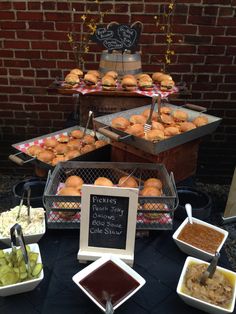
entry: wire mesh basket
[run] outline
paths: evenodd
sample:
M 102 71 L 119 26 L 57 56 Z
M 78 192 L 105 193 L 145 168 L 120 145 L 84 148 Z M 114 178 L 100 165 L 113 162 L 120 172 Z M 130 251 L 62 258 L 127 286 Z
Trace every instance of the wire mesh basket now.
M 74 228 L 78 229 L 80 225 L 81 196 L 68 196 L 58 195 L 59 190 L 64 187 L 66 179 L 70 176 L 75 175 L 81 177 L 85 184 L 94 184 L 95 180 L 100 177 L 104 177 L 112 181 L 115 187 L 118 183 L 120 178 L 126 176 L 132 176 L 138 184 L 139 191 L 137 215 L 137 229 L 172 229 L 173 226 L 174 212 L 178 204 L 178 198 L 174 178 L 172 172 L 169 176 L 164 164 L 140 163 L 110 162 L 88 162 L 68 161 L 57 165 L 52 174 L 49 174 L 43 198 L 46 211 L 47 222 L 48 228 L 53 228 L 58 229 L 62 228 L 69 229 Z M 156 197 L 146 196 L 142 196 L 142 192 L 145 181 L 150 178 L 158 178 L 162 183 L 162 188 L 161 195 Z

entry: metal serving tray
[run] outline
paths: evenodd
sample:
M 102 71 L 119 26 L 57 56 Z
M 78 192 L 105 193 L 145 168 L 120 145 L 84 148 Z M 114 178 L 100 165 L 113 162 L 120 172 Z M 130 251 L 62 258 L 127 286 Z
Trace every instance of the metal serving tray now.
M 62 196 L 58 195 L 58 191 L 65 181 L 68 176 L 77 175 L 81 177 L 86 184 L 93 184 L 96 178 L 101 177 L 106 177 L 110 179 L 114 185 L 118 183 L 120 177 L 131 174 L 136 179 L 139 184 L 139 189 L 142 189 L 144 180 L 153 177 L 159 178 L 162 182 L 163 186 L 162 191 L 162 196 L 158 197 L 145 197 L 139 196 L 139 202 L 137 218 L 137 229 L 144 229 L 148 230 L 153 229 L 172 229 L 174 216 L 174 211 L 178 204 L 178 197 L 172 172 L 169 176 L 164 164 L 140 163 L 92 162 L 68 161 L 57 165 L 52 173 L 49 173 L 47 184 L 45 190 L 43 199 L 46 210 L 47 224 L 48 228 L 61 229 L 76 229 L 80 228 L 80 212 L 81 196 Z M 71 217 L 65 218 L 60 215 L 60 212 L 69 212 L 75 213 Z M 148 219 L 146 213 L 158 214 L 154 219 Z
M 43 162 L 27 154 L 26 151 L 29 146 L 35 144 L 39 145 L 43 143 L 46 138 L 53 138 L 53 137 L 57 138 L 62 134 L 66 135 L 70 134 L 73 130 L 77 129 L 84 130 L 84 128 L 77 125 L 72 127 L 38 137 L 32 139 L 17 143 L 11 146 L 19 152 L 9 156 L 9 159 L 18 164 L 18 165 L 22 165 L 29 162 L 41 168 L 50 169 L 54 169 L 54 166 Z M 70 160 L 91 161 L 95 160 L 102 161 L 106 161 L 110 160 L 110 145 L 106 145 L 90 152 L 79 156 Z M 97 132 L 96 133 L 99 140 L 105 140 L 110 142 L 109 138 Z M 94 135 L 94 131 L 87 128 L 86 134 Z
M 160 153 L 185 143 L 202 137 L 213 132 L 217 128 L 220 123 L 222 119 L 214 116 L 203 113 L 184 107 L 177 106 L 169 104 L 164 104 L 174 110 L 180 109 L 187 112 L 189 117 L 189 121 L 191 121 L 195 118 L 199 116 L 200 114 L 207 117 L 209 122 L 205 125 L 192 130 L 172 137 L 158 142 L 152 142 L 127 133 L 123 131 L 115 129 L 111 125 L 113 119 L 120 116 L 129 119 L 131 115 L 137 114 L 141 114 L 145 109 L 150 108 L 150 106 L 144 106 L 124 111 L 95 118 L 95 124 L 97 129 L 100 133 L 104 134 L 114 140 L 122 142 L 133 146 L 151 154 L 156 155 Z M 195 106 L 193 107 L 206 109 L 206 108 Z M 155 107 L 154 111 L 157 111 L 157 107 Z

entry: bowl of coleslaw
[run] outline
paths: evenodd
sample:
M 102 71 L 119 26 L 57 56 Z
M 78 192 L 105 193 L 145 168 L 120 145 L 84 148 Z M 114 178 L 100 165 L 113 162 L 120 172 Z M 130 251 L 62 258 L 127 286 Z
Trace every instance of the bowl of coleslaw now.
M 7 211 L 2 212 L 0 215 L 0 241 L 9 246 L 11 242 L 10 239 L 10 229 L 16 222 L 21 225 L 24 236 L 25 243 L 28 244 L 33 243 L 37 243 L 42 237 L 46 231 L 45 212 L 44 208 L 38 207 L 40 208 L 30 208 L 30 223 L 28 220 L 28 215 L 27 208 L 24 204 L 21 209 L 19 217 L 17 217 L 19 212 L 19 206 L 15 206 L 15 207 Z

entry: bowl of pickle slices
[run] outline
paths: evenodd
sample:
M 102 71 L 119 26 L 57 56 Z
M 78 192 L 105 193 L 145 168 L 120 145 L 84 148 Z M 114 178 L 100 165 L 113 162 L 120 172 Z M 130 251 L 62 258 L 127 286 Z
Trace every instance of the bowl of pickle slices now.
M 44 276 L 43 266 L 40 252 L 39 247 L 37 243 L 25 245 L 28 257 L 28 263 L 26 263 L 21 248 L 17 246 L 17 247 L 0 250 L 0 296 L 4 297 L 10 295 L 22 293 L 33 290 L 39 283 L 43 280 Z

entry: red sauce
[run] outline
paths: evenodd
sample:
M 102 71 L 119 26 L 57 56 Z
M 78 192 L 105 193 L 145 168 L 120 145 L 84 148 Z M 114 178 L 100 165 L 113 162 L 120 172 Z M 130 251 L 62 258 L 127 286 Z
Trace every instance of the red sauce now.
M 204 225 L 196 223 L 191 224 L 187 223 L 183 228 L 180 233 L 178 237 L 178 239 L 191 245 L 208 252 L 212 254 L 216 252 L 224 237 L 224 234 L 219 232 L 216 230 Z
M 137 281 L 118 266 L 114 263 L 112 261 L 108 261 L 102 265 L 97 269 L 80 281 L 80 283 L 101 305 L 106 306 L 106 295 L 110 296 L 113 307 L 117 304 L 139 286 L 138 280 Z

